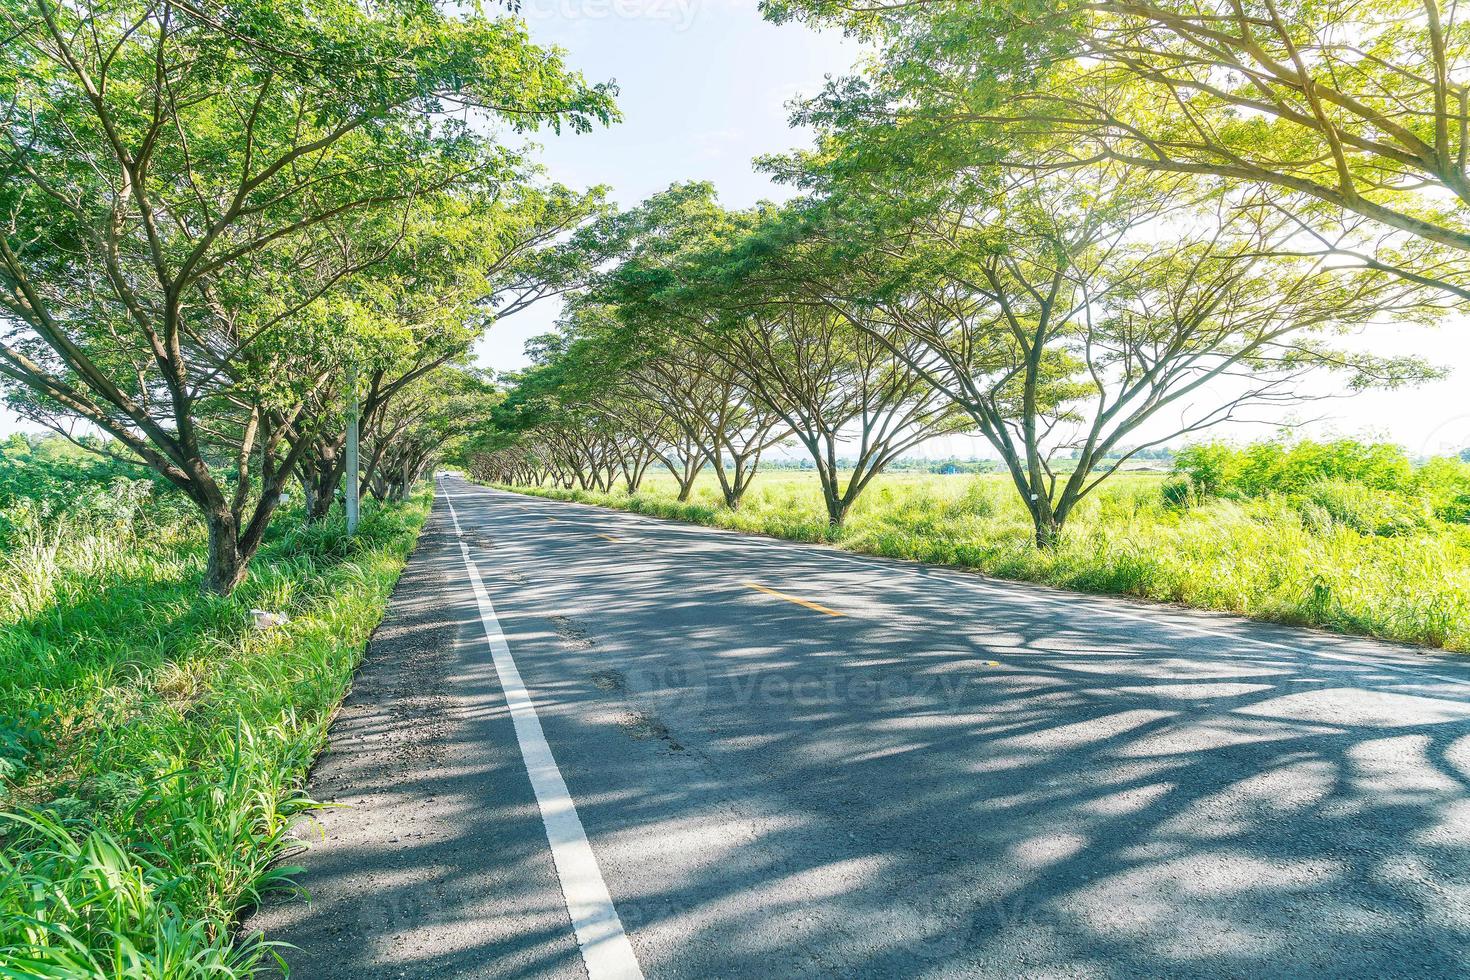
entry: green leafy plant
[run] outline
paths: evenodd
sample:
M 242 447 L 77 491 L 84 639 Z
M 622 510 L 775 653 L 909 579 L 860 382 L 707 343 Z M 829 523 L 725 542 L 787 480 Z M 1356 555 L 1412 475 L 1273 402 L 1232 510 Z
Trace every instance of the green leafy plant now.
M 63 513 L 28 517 L 27 532 L 46 552 L 47 567 L 39 572 L 34 553 L 0 548 L 0 692 L 0 810 L 10 811 L 0 822 L 0 977 L 244 977 L 273 958 L 273 944 L 258 936 L 235 936 L 236 914 L 270 888 L 284 887 L 293 869 L 277 862 L 292 847 L 287 832 L 294 817 L 313 805 L 300 791 L 306 772 L 428 510 L 429 497 L 421 494 L 402 504 L 368 505 L 357 535 L 347 536 L 341 518 L 303 526 L 300 509 L 287 509 L 274 524 L 248 577 L 230 598 L 200 591 L 202 524 L 185 509 L 166 510 L 168 521 L 78 521 Z M 286 611 L 289 624 L 265 633 L 251 628 L 252 606 Z

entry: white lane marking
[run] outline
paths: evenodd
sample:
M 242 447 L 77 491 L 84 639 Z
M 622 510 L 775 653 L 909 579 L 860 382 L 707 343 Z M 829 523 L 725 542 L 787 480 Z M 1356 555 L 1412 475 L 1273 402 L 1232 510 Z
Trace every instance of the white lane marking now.
M 854 556 L 756 536 L 749 536 L 723 528 L 680 522 L 673 525 L 679 529 L 736 537 L 747 543 L 758 543 L 774 549 L 792 551 L 807 557 L 819 557 L 875 569 L 881 569 L 906 577 L 928 578 L 1003 597 L 1008 601 L 1040 606 L 1060 607 L 1075 613 L 1079 607 L 1096 614 L 1146 624 L 1157 629 L 1172 629 L 1351 665 L 1365 668 L 1378 669 L 1456 685 L 1470 686 L 1470 679 L 1434 673 L 1419 667 L 1390 663 L 1358 655 L 1313 649 L 1237 634 L 1176 619 L 1161 619 L 1111 608 L 1080 594 L 1076 599 L 1065 599 L 1025 592 L 1023 586 L 991 583 L 978 575 L 972 579 L 939 569 L 909 570 L 889 564 L 876 556 Z M 610 508 L 600 508 L 637 522 L 667 527 L 671 523 Z M 594 506 L 568 501 L 537 497 L 584 507 Z M 508 493 L 488 488 L 476 488 L 489 493 Z
M 465 542 L 447 486 L 444 490 L 493 661 L 508 703 L 520 749 L 535 794 L 566 905 L 590 980 L 640 980 L 643 976 L 569 792 L 547 742 L 533 702 L 522 681 L 489 598 Z

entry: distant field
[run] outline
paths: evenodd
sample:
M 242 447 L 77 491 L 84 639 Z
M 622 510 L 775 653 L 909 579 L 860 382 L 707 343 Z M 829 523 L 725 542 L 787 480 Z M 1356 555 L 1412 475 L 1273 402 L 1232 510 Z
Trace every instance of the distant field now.
M 786 472 L 760 474 L 738 512 L 722 508 L 713 476 L 702 476 L 689 503 L 676 502 L 674 481 L 665 474 L 651 473 L 637 496 L 543 489 L 528 492 L 803 541 L 832 543 L 852 551 L 974 568 L 999 577 L 1040 582 L 1091 592 L 1126 595 L 1462 651 L 1470 649 L 1470 526 L 1422 516 L 1375 534 L 1333 502 L 1286 495 L 1174 505 L 1166 501 L 1162 476 L 1122 474 L 1081 505 L 1055 551 L 1039 551 L 1031 545 L 1032 526 L 1005 476 L 884 475 L 859 500 L 845 527 L 835 533 L 827 524 L 814 474 Z

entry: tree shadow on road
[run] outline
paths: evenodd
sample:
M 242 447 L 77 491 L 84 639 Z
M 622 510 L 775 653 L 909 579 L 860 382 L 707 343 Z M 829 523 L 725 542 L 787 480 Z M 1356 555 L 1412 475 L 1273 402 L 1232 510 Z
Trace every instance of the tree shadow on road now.
M 1152 621 L 1108 619 L 1084 596 L 1029 603 L 1027 586 L 977 590 L 895 564 L 836 565 L 819 554 L 673 526 L 630 548 L 592 542 L 587 528 L 522 520 L 498 523 L 495 549 L 477 554 L 502 623 L 647 976 L 813 975 L 1460 976 L 1470 944 L 1470 687 L 1359 657 L 1374 646 L 1213 617 L 1223 637 L 1180 628 L 1180 611 L 1130 607 Z M 440 525 L 414 558 L 424 578 L 412 608 L 395 600 L 401 640 L 377 643 L 316 784 L 387 819 L 324 817 L 329 842 L 304 858 L 317 906 L 286 904 L 257 919 L 271 936 L 303 945 L 297 976 L 577 976 L 581 969 L 527 781 L 486 653 L 474 653 L 474 604 L 428 589 L 459 550 Z M 426 694 L 423 682 L 395 680 L 395 652 L 442 649 L 444 701 L 428 712 L 394 708 Z M 843 606 L 846 617 L 825 616 L 742 587 L 746 578 Z M 415 732 L 433 749 L 404 750 Z M 1446 663 L 1434 675 L 1470 675 Z M 433 713 L 450 720 L 429 733 Z

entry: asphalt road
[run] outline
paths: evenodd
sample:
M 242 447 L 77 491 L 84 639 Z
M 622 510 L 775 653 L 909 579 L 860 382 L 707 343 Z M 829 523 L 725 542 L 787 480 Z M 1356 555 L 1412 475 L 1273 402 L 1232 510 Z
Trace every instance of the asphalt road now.
M 1466 975 L 1470 961 L 1470 665 L 1449 657 L 1205 614 L 1080 595 L 489 490 L 449 477 L 310 785 L 317 798 L 352 805 L 322 812 L 299 879 L 314 901 L 276 900 L 247 925 L 301 948 L 284 953 L 298 978 L 569 977 L 619 974 L 619 942 L 647 978 L 833 976 L 1362 977 Z M 583 955 L 572 918 L 602 931 Z M 528 709 L 555 762 L 537 757 Z M 599 921 L 598 886 L 616 913 Z M 489 600 L 477 602 L 466 554 Z

